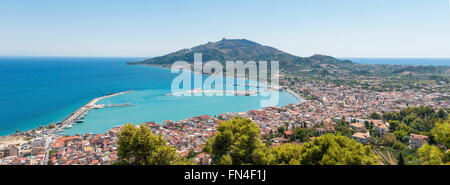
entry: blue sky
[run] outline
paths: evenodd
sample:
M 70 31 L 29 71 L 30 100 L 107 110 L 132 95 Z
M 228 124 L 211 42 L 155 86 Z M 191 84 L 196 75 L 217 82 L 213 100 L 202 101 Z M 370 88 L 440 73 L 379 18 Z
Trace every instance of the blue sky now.
M 0 55 L 90 56 L 113 56 L 152 57 L 224 38 L 245 38 L 264 45 L 268 45 L 298 56 L 309 56 L 317 53 L 340 57 L 373 57 L 450 58 L 450 0 L 276 0 L 228 0 L 218 1 L 202 0 L 92 0 L 0 0 Z

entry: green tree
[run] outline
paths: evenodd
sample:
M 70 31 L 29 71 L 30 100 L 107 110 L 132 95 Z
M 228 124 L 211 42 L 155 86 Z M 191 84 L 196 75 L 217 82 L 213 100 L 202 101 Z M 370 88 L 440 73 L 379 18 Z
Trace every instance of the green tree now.
M 252 158 L 252 154 L 254 150 L 260 147 L 263 147 L 264 145 L 260 139 L 260 130 L 258 126 L 253 122 L 249 119 L 236 117 L 231 120 L 222 123 L 218 126 L 216 135 L 205 143 L 205 145 L 203 149 L 205 152 L 213 154 L 214 161 L 222 161 L 223 155 L 228 155 L 231 159 L 233 165 L 248 164 L 253 164 Z M 226 162 L 229 162 L 228 158 Z
M 434 138 L 434 140 L 438 142 L 439 143 L 443 144 L 446 148 L 450 148 L 450 123 L 448 120 L 444 122 L 440 122 L 436 123 L 436 125 L 432 130 L 432 134 Z
M 309 137 L 310 137 L 314 134 L 313 133 L 311 130 L 303 128 L 296 128 L 295 131 L 295 139 L 299 140 L 301 142 L 307 141 Z
M 271 152 L 275 161 L 274 162 L 275 164 L 284 165 L 300 165 L 301 163 L 301 146 L 296 144 L 286 143 L 274 148 L 273 148 Z
M 278 133 L 282 135 L 284 133 L 285 129 L 283 126 L 279 126 L 277 129 Z
M 188 159 L 193 158 L 198 154 L 198 153 L 191 149 L 191 151 L 190 149 L 187 155 L 187 158 L 190 158 Z
M 415 113 L 411 113 L 407 115 L 403 120 L 407 125 L 410 125 L 414 120 L 418 119 L 418 117 Z
M 349 138 L 351 138 L 353 133 L 352 134 L 352 130 L 349 127 L 350 124 L 344 120 L 346 119 L 344 118 L 343 118 L 339 120 L 334 126 L 336 133 L 337 133 L 341 135 L 345 136 Z
M 218 165 L 231 165 L 233 164 L 232 159 L 230 155 L 223 155 L 217 162 Z
M 398 162 L 397 165 L 405 165 L 405 161 L 402 153 L 400 153 L 398 158 Z
M 400 121 L 396 120 L 389 120 L 389 126 L 390 124 L 389 128 L 390 132 L 396 131 L 398 126 L 400 123 Z
M 394 149 L 398 149 L 403 150 L 401 149 L 406 149 L 407 146 L 401 142 L 397 140 L 395 135 L 390 133 L 389 133 L 381 136 L 379 140 L 379 144 L 385 146 L 389 147 L 393 147 Z M 401 135 L 400 137 L 402 137 Z
M 379 143 L 384 146 L 387 146 L 392 147 L 395 143 L 397 141 L 395 136 L 392 134 L 388 133 L 388 134 L 383 135 L 380 137 L 380 141 Z
M 426 143 L 418 150 L 419 158 L 422 162 L 423 161 L 422 165 L 439 165 L 443 164 L 443 161 L 444 155 L 440 150 L 439 148 L 433 145 L 428 145 L 430 144 Z
M 370 118 L 373 119 L 381 119 L 381 117 L 378 113 L 374 112 L 372 114 L 371 112 Z
M 315 138 L 313 141 L 303 144 L 300 151 L 301 155 L 301 164 L 314 165 L 370 165 L 377 164 L 378 156 L 376 156 L 369 146 L 365 146 L 353 140 L 343 136 L 336 136 L 329 134 Z
M 445 109 L 440 108 L 437 113 L 436 115 L 437 117 L 442 119 L 446 119 L 448 115 L 444 110 Z
M 407 125 L 405 123 L 401 123 L 397 125 L 396 129 L 397 130 L 393 132 L 397 139 L 403 142 L 407 142 L 408 140 L 408 133 L 410 132 L 411 128 Z
M 124 127 L 119 134 L 118 148 L 118 152 L 119 162 L 116 164 L 139 165 L 158 165 L 181 164 L 185 164 L 184 159 L 179 158 L 176 154 L 176 151 L 174 147 L 167 145 L 165 139 L 160 135 L 154 135 L 148 127 L 144 125 L 140 125 L 139 128 L 132 124 L 125 124 Z
M 273 156 L 272 150 L 269 146 L 265 146 L 263 147 L 259 147 L 254 150 L 252 154 L 252 160 L 254 165 L 274 165 L 276 164 L 276 160 L 274 154 Z
M 260 147 L 255 150 L 252 154 L 254 164 L 259 165 L 300 165 L 301 157 L 301 146 L 297 144 L 286 143 L 279 146 L 273 148 L 265 147 Z

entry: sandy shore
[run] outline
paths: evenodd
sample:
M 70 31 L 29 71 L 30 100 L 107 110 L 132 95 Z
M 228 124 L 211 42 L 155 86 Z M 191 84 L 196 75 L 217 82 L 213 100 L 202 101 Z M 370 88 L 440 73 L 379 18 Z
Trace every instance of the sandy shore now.
M 115 96 L 132 92 L 135 92 L 132 90 L 128 91 L 111 94 L 106 96 L 96 98 L 92 100 L 88 103 L 73 113 L 67 118 L 63 121 L 61 125 L 68 125 L 75 124 L 72 122 L 81 116 L 83 116 L 85 112 L 86 113 L 99 101 L 103 99 L 108 98 Z M 24 133 L 32 131 L 37 129 L 32 129 L 20 133 L 18 134 L 13 134 L 2 136 L 0 138 L 0 149 L 1 149 L 9 145 L 12 145 L 25 143 L 36 137 L 44 137 L 42 136 L 43 135 L 39 136 L 34 135 L 33 137 L 29 136 L 28 136 Z M 58 129 L 51 129 L 52 132 L 59 132 Z M 45 126 L 44 129 L 48 129 Z M 64 129 L 61 126 L 60 129 Z
M 13 135 L 9 135 L 0 137 L 0 149 L 5 147 L 9 145 L 20 144 L 28 142 L 28 139 L 31 139 L 21 134 L 20 135 L 12 134 Z

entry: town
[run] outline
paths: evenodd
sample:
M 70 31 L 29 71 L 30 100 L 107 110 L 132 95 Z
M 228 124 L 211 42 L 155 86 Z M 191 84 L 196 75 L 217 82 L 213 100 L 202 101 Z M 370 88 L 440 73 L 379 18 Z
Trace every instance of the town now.
M 339 86 L 324 82 L 294 82 L 288 87 L 281 88 L 302 99 L 301 102 L 280 107 L 267 107 L 256 111 L 225 113 L 213 116 L 204 115 L 177 121 L 167 120 L 159 124 L 151 121 L 142 123 L 146 125 L 156 134 L 161 134 L 169 144 L 174 146 L 182 157 L 195 154 L 194 161 L 198 164 L 212 164 L 208 154 L 202 152 L 202 148 L 207 139 L 215 136 L 217 125 L 236 116 L 249 118 L 259 126 L 263 140 L 273 146 L 293 141 L 289 139 L 295 128 L 305 128 L 314 130 L 316 136 L 336 132 L 336 123 L 342 120 L 349 123 L 349 128 L 352 132 L 351 138 L 363 144 L 370 144 L 372 134 L 383 135 L 391 132 L 389 123 L 381 118 L 375 119 L 370 117 L 372 113 L 380 114 L 401 110 L 408 107 L 426 106 L 435 109 L 443 108 L 447 110 L 450 104 L 448 91 L 444 93 L 437 92 L 429 93 L 432 88 L 401 91 L 381 92 L 373 91 L 356 87 Z M 115 127 L 103 134 L 83 134 L 72 136 L 63 136 L 56 134 L 63 129 L 65 125 L 51 125 L 13 135 L 27 138 L 21 143 L 5 145 L 0 145 L 0 164 L 5 165 L 70 165 L 74 164 L 87 165 L 97 165 L 112 164 L 117 160 L 118 136 L 122 126 Z M 429 136 L 417 134 L 409 134 L 409 148 L 418 148 L 427 142 Z M 373 125 L 373 133 L 368 132 L 367 123 Z M 313 140 L 314 136 L 307 139 Z

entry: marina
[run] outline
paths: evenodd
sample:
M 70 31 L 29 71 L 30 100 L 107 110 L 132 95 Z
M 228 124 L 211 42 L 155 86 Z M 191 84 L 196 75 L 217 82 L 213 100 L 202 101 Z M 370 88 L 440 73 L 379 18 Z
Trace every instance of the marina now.
M 255 95 L 259 92 L 257 90 L 253 91 L 246 91 L 248 90 L 243 91 L 225 90 L 209 90 L 197 89 L 193 89 L 195 90 L 190 90 L 186 91 L 171 93 L 164 95 L 167 96 L 178 96 L 186 94 L 206 93 L 230 93 L 234 95 L 235 96 L 246 96 Z
M 101 100 L 115 96 L 133 92 L 135 91 L 131 90 L 130 91 L 126 91 L 117 93 L 110 93 L 109 95 L 96 98 L 92 100 L 85 105 L 83 106 L 73 113 L 68 117 L 68 118 L 57 124 L 62 126 L 62 128 L 68 128 L 72 127 L 73 124 L 83 122 L 83 118 L 93 109 L 101 109 L 107 107 L 119 107 L 130 106 L 134 106 L 134 104 L 127 103 L 125 104 L 118 104 L 114 105 L 108 104 L 109 105 L 99 104 L 95 104 Z

